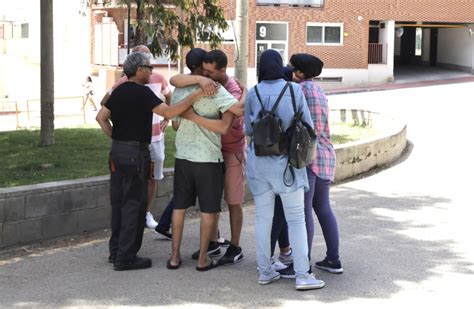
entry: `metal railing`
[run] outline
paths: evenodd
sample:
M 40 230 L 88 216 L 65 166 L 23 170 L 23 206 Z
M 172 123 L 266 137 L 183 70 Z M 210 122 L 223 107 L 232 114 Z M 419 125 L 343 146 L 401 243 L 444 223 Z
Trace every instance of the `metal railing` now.
M 13 115 L 15 116 L 16 129 L 20 129 L 19 122 L 19 112 L 18 105 L 17 101 L 4 101 L 0 102 L 0 117 L 9 117 Z
M 369 43 L 368 54 L 368 63 L 371 64 L 380 64 L 384 63 L 384 44 L 376 43 Z
M 10 100 L 0 101 L 0 131 L 6 131 L 18 129 L 22 129 L 36 127 L 40 127 L 41 121 L 41 104 L 40 99 L 30 99 L 26 100 Z M 84 104 L 84 97 L 80 96 L 68 96 L 66 97 L 59 97 L 55 98 L 54 106 L 55 126 L 61 127 L 78 126 L 95 123 L 85 110 L 81 110 Z M 89 108 L 87 105 L 85 109 Z

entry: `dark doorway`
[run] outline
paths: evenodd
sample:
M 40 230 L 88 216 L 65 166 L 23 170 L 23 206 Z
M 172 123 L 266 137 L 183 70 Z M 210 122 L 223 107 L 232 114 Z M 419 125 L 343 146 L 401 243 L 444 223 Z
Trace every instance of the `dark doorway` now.
M 436 66 L 437 64 L 437 59 L 438 39 L 438 29 L 436 28 L 431 28 L 430 35 L 430 57 L 429 62 L 430 66 Z
M 416 27 L 403 27 L 403 34 L 401 38 L 400 62 L 400 64 L 407 65 L 416 65 L 421 64 L 421 57 L 415 55 L 416 41 Z
M 369 43 L 379 43 L 379 30 L 378 26 L 376 27 L 370 27 L 369 30 Z

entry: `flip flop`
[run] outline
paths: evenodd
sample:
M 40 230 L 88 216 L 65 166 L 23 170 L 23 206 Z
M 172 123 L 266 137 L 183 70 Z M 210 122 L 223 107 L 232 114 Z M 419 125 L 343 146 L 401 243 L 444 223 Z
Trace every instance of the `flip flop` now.
M 179 261 L 178 265 L 172 265 L 169 259 L 167 261 L 167 266 L 166 264 L 167 269 L 173 270 L 178 269 L 181 265 L 182 261 L 180 259 L 180 263 Z
M 204 272 L 202 271 L 207 271 L 217 267 L 218 266 L 218 261 L 217 261 L 213 259 L 212 258 L 210 264 L 204 267 L 200 267 L 196 266 L 196 270 L 199 271 Z

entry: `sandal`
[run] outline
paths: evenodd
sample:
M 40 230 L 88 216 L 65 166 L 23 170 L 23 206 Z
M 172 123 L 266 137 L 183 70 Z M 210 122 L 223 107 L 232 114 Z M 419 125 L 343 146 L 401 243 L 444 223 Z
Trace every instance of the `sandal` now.
M 218 261 L 217 261 L 213 259 L 211 259 L 211 261 L 209 265 L 202 267 L 200 267 L 196 266 L 196 270 L 199 271 L 204 272 L 202 271 L 207 271 L 217 267 L 218 265 Z
M 167 260 L 167 266 L 166 264 L 167 269 L 173 270 L 178 269 L 181 265 L 182 261 L 180 260 L 178 264 L 179 265 L 172 265 L 170 261 L 170 259 Z

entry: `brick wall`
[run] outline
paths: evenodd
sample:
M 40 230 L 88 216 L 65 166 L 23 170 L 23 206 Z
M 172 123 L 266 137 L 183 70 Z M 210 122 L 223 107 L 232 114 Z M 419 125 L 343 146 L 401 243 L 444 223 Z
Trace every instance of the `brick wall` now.
M 367 69 L 369 20 L 387 20 L 421 22 L 441 22 L 474 23 L 474 0 L 325 0 L 324 8 L 277 6 L 256 6 L 256 0 L 249 0 L 249 38 L 249 55 L 248 64 L 249 68 L 255 68 L 255 55 L 256 21 L 275 21 L 288 22 L 288 55 L 298 52 L 307 52 L 317 55 L 324 60 L 326 68 Z M 343 46 L 306 46 L 306 22 L 330 22 L 343 23 L 343 31 L 348 35 L 343 38 Z M 127 8 L 107 9 L 119 28 L 119 32 L 123 33 L 123 19 L 126 19 Z M 235 0 L 220 0 L 226 19 L 235 19 Z M 234 58 L 234 46 L 229 44 L 224 44 L 220 47 L 228 56 L 230 63 Z M 123 44 L 123 35 L 119 40 L 119 44 Z M 204 44 L 202 48 L 210 48 Z
M 254 10 L 255 14 L 249 14 L 249 67 L 255 67 L 255 38 L 257 21 L 288 21 L 289 45 L 288 55 L 298 52 L 307 52 L 317 55 L 325 61 L 325 68 L 367 69 L 369 20 L 386 20 L 424 22 L 447 22 L 470 23 L 474 22 L 474 0 L 380 0 L 376 1 L 370 0 L 325 0 L 324 8 L 318 8 L 263 6 L 256 6 L 256 0 L 249 0 L 249 12 Z M 343 23 L 343 31 L 349 35 L 344 38 L 344 46 L 306 46 L 306 22 L 332 22 Z M 363 17 L 361 21 L 357 20 L 359 16 Z

